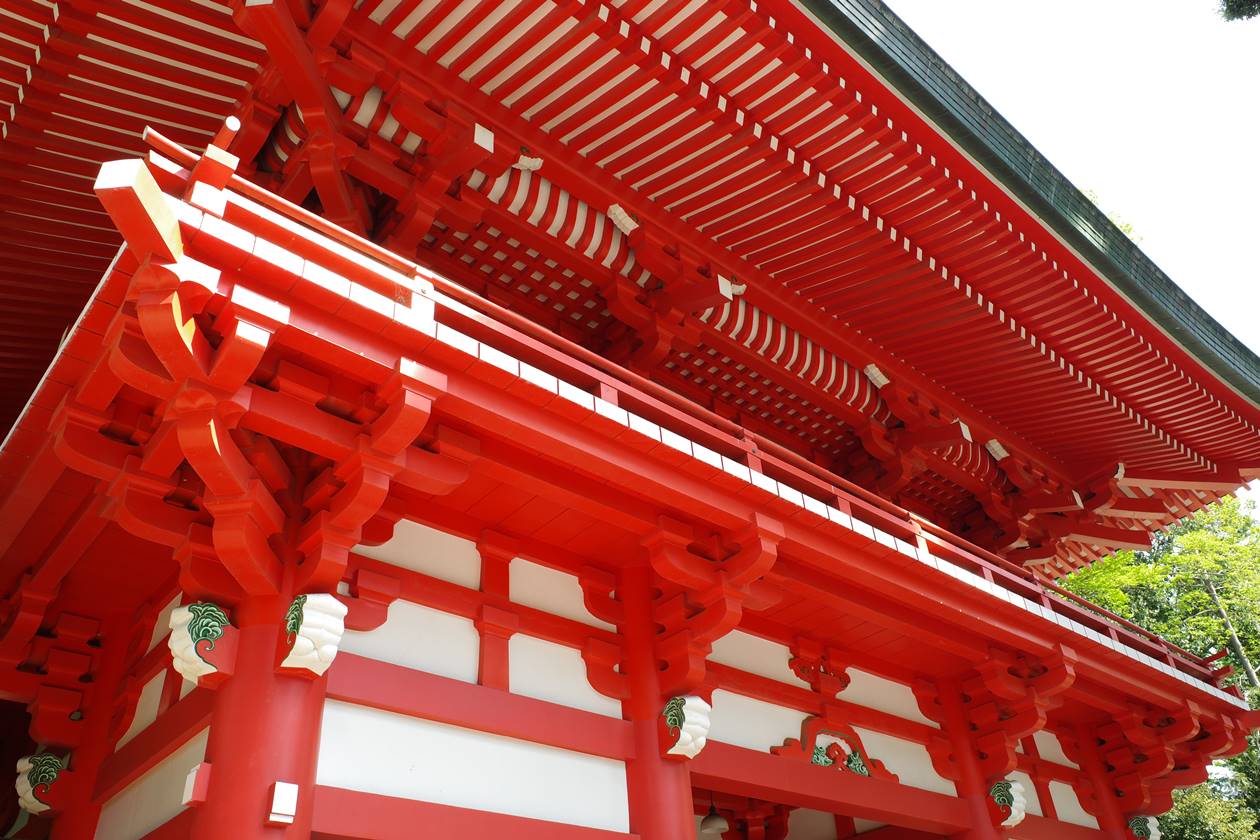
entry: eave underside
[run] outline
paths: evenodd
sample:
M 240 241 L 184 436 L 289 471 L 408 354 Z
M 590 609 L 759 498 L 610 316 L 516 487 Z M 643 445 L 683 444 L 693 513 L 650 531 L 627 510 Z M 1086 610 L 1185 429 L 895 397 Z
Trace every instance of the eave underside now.
M 1208 381 L 1062 246 L 922 125 L 893 118 L 901 103 L 834 44 L 823 44 L 786 3 L 745 3 L 431 4 L 366 0 L 342 21 L 294 21 L 297 37 L 266 43 L 269 52 L 320 68 L 315 77 L 294 77 L 290 60 L 259 74 L 258 24 L 203 5 L 190 12 L 197 24 L 132 3 L 94 22 L 96 37 L 77 37 L 73 15 L 30 35 L 47 43 L 30 57 L 31 90 L 17 107 L 0 152 L 16 162 L 7 169 L 23 207 L 3 220 L 19 256 L 6 279 L 16 288 L 56 283 L 65 304 L 16 327 L 22 341 L 51 344 L 106 261 L 114 239 L 87 188 L 97 160 L 142 151 L 137 129 L 148 122 L 193 149 L 203 146 L 224 112 L 243 112 L 247 126 L 236 146 L 253 178 L 774 439 L 827 468 L 986 546 L 1042 564 L 1053 574 L 1143 540 L 1145 534 L 1231 491 L 1260 460 L 1254 413 L 1219 381 Z M 490 127 L 497 142 L 543 164 L 463 155 L 472 125 Z M 735 279 L 747 291 L 728 302 L 704 287 L 716 276 Z M 95 70 L 87 96 L 74 67 L 121 73 L 108 92 Z M 70 108 L 95 109 L 69 132 L 58 119 Z M 334 174 L 320 155 L 330 137 L 340 137 Z M 11 374 L 28 383 L 44 349 Z M 49 189 L 71 206 L 49 221 Z M 612 217 L 614 205 L 637 219 L 637 232 Z M 866 371 L 873 365 L 892 384 L 875 388 Z M 135 101 L 115 102 L 115 88 Z

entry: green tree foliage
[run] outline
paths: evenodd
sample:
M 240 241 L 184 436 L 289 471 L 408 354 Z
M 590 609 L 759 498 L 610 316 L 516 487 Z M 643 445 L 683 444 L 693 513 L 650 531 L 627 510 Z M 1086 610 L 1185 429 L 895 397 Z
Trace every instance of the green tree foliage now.
M 1260 0 L 1221 0 L 1221 12 L 1226 20 L 1237 20 L 1253 18 L 1260 15 Z
M 1073 592 L 1152 631 L 1191 652 L 1206 653 L 1228 647 L 1229 631 L 1205 584 L 1210 581 L 1253 664 L 1260 653 L 1260 525 L 1252 516 L 1252 506 L 1230 498 L 1156 536 L 1150 552 L 1121 552 L 1069 577 L 1064 585 Z M 1231 650 L 1232 664 L 1241 671 L 1243 664 Z
M 1230 680 L 1249 692 L 1253 707 L 1260 701 L 1260 692 L 1247 685 L 1243 661 L 1229 644 L 1231 625 L 1235 631 L 1243 654 L 1252 663 L 1260 662 L 1260 524 L 1254 516 L 1254 506 L 1229 498 L 1157 535 L 1149 552 L 1120 552 L 1068 577 L 1064 587 L 1196 654 L 1229 650 L 1227 660 L 1237 671 Z M 1165 840 L 1222 840 L 1260 837 L 1260 745 L 1254 735 L 1250 750 L 1225 762 L 1212 782 L 1177 794 L 1174 810 L 1160 820 Z M 1214 591 L 1220 607 L 1212 599 Z
M 1210 785 L 1202 785 L 1185 791 L 1176 792 L 1174 809 L 1160 820 L 1161 835 L 1167 840 L 1254 840 L 1256 828 L 1253 815 L 1237 802 L 1217 795 Z

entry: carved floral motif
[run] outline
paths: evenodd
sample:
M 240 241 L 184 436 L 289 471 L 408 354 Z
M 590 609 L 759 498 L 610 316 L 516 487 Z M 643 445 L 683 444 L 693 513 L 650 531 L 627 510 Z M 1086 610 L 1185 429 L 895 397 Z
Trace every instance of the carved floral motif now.
M 1128 823 L 1129 828 L 1133 835 L 1138 840 L 1160 840 L 1162 833 L 1159 827 L 1158 821 L 1155 817 L 1145 816 L 1133 816 Z
M 1005 816 L 1000 825 L 1006 827 L 1013 827 L 1018 825 L 1025 819 L 1027 802 L 1024 785 L 1020 781 L 1007 778 L 995 782 L 990 789 L 989 795 L 997 807 L 1000 814 Z
M 195 682 L 201 677 L 218 672 L 218 668 L 203 655 L 214 650 L 216 643 L 230 626 L 228 617 L 224 610 L 215 604 L 207 602 L 199 602 L 176 608 L 170 615 L 169 624 L 171 631 L 168 641 L 175 669 L 186 679 Z
M 331 594 L 299 595 L 291 604 L 285 616 L 285 625 L 288 642 L 291 646 L 288 654 L 281 664 L 287 668 L 303 668 L 318 676 L 323 675 L 331 665 L 337 654 L 340 642 L 345 630 L 344 620 L 348 611 L 346 605 Z
M 704 748 L 711 723 L 712 706 L 702 698 L 694 695 L 673 697 L 666 704 L 662 713 L 666 726 L 671 737 L 676 736 L 676 740 L 666 753 L 692 759 Z
M 17 763 L 17 778 L 15 786 L 21 808 L 32 814 L 40 814 L 50 810 L 51 806 L 40 798 L 39 794 L 43 792 L 45 796 L 64 768 L 64 760 L 50 753 L 38 753 L 20 759 Z
M 855 729 L 841 721 L 812 717 L 803 722 L 801 739 L 787 739 L 782 746 L 771 747 L 772 753 L 794 760 L 806 761 L 817 766 L 827 767 L 861 776 L 897 781 L 897 776 L 889 771 L 882 762 L 869 756 Z

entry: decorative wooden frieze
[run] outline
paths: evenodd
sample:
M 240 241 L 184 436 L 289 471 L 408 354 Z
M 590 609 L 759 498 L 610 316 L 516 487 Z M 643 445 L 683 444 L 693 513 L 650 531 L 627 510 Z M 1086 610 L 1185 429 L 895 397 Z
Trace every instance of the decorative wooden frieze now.
M 663 733 L 662 744 L 665 755 L 689 759 L 699 754 L 706 744 L 711 722 L 712 705 L 703 698 L 695 695 L 675 696 L 666 703 L 661 716 Z
M 1074 684 L 1076 655 L 1072 649 L 1061 646 L 1047 657 L 1036 657 L 995 649 L 990 651 L 989 659 L 977 666 L 978 676 L 962 686 L 962 714 L 980 773 L 987 779 L 1000 780 L 1016 768 L 1018 742 L 1045 727 L 1047 714 L 1062 703 L 1062 695 Z M 958 782 L 959 772 L 955 745 L 942 734 L 927 745 L 934 767 L 942 777 Z M 925 682 L 912 686 L 920 708 L 925 716 L 946 727 L 951 725 L 941 700 L 939 687 Z
M 176 608 L 171 614 L 169 621 L 171 632 L 167 640 L 175 669 L 186 679 L 200 685 L 216 685 L 231 675 L 236 654 L 238 631 L 231 625 L 227 612 L 212 602 L 198 602 Z
M 657 622 L 662 627 L 655 645 L 658 658 L 666 664 L 661 675 L 662 689 L 669 694 L 682 694 L 698 685 L 703 678 L 705 661 L 713 643 L 738 625 L 752 586 L 774 565 L 783 531 L 782 523 L 758 513 L 753 522 L 735 534 L 708 535 L 699 541 L 691 528 L 663 517 L 660 528 L 643 541 L 652 567 L 667 585 L 654 607 Z
M 346 605 L 331 594 L 316 593 L 296 596 L 284 616 L 284 631 L 289 651 L 281 663 L 283 669 L 303 670 L 315 676 L 322 676 L 331 665 L 337 654 L 340 642 L 345 630 Z
M 782 757 L 861 776 L 898 781 L 898 777 L 886 768 L 883 762 L 870 756 L 856 731 L 846 723 L 819 717 L 811 717 L 803 721 L 801 739 L 787 739 L 782 746 L 772 747 L 771 752 Z
M 997 825 L 1009 828 L 1017 826 L 1022 823 L 1026 815 L 1027 800 L 1025 787 L 1021 781 L 1007 777 L 994 782 L 989 790 L 990 807 Z
M 66 770 L 66 760 L 51 753 L 42 752 L 19 759 L 17 763 L 17 776 L 15 787 L 20 807 L 31 814 L 37 815 L 56 811 L 57 798 L 53 790 L 54 785 Z
M 1063 746 L 1068 757 L 1080 764 L 1086 756 L 1093 749 L 1102 763 L 1109 787 L 1122 809 L 1130 813 L 1163 813 L 1172 808 L 1172 790 L 1197 785 L 1207 779 L 1207 767 L 1214 759 L 1236 754 L 1247 747 L 1246 729 L 1232 717 L 1212 715 L 1193 701 L 1185 701 L 1180 709 L 1132 706 L 1089 734 L 1092 742 L 1083 744 L 1075 739 L 1064 739 Z M 1074 787 L 1085 809 L 1097 815 L 1096 793 L 1085 779 Z
M 848 663 L 840 651 L 834 648 L 824 646 L 816 640 L 800 637 L 794 641 L 791 648 L 792 656 L 788 663 L 789 667 L 795 675 L 810 686 L 812 690 L 822 695 L 825 703 L 835 699 L 837 695 L 848 687 L 851 679 L 847 673 Z

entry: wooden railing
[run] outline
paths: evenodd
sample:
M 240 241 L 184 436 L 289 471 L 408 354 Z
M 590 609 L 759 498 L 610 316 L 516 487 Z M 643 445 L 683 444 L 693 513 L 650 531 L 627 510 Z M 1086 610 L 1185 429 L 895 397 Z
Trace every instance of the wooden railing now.
M 438 319 L 452 321 L 452 326 L 477 329 L 473 313 L 527 337 L 525 344 L 542 344 L 565 359 L 563 378 L 575 385 L 583 385 L 598 393 L 601 386 L 617 393 L 620 407 L 631 408 L 666 429 L 696 441 L 732 459 L 747 463 L 750 455 L 760 462 L 762 472 L 813 498 L 836 507 L 868 525 L 926 548 L 936 557 L 983 576 L 986 580 L 1109 637 L 1119 644 L 1162 660 L 1185 674 L 1216 686 L 1222 678 L 1207 661 L 1015 564 L 964 539 L 835 474 L 795 452 L 701 406 L 663 386 L 614 363 L 544 327 L 264 189 L 235 174 L 226 185 L 240 195 L 384 265 L 407 278 L 422 278 L 456 306 L 439 308 Z M 190 170 L 199 157 L 150 129 L 143 136 L 154 152 Z M 519 355 L 522 344 L 505 332 L 480 330 L 478 337 L 490 344 L 507 340 Z M 536 358 L 539 368 L 556 367 L 555 358 Z M 422 284 L 416 281 L 397 291 L 416 293 Z

